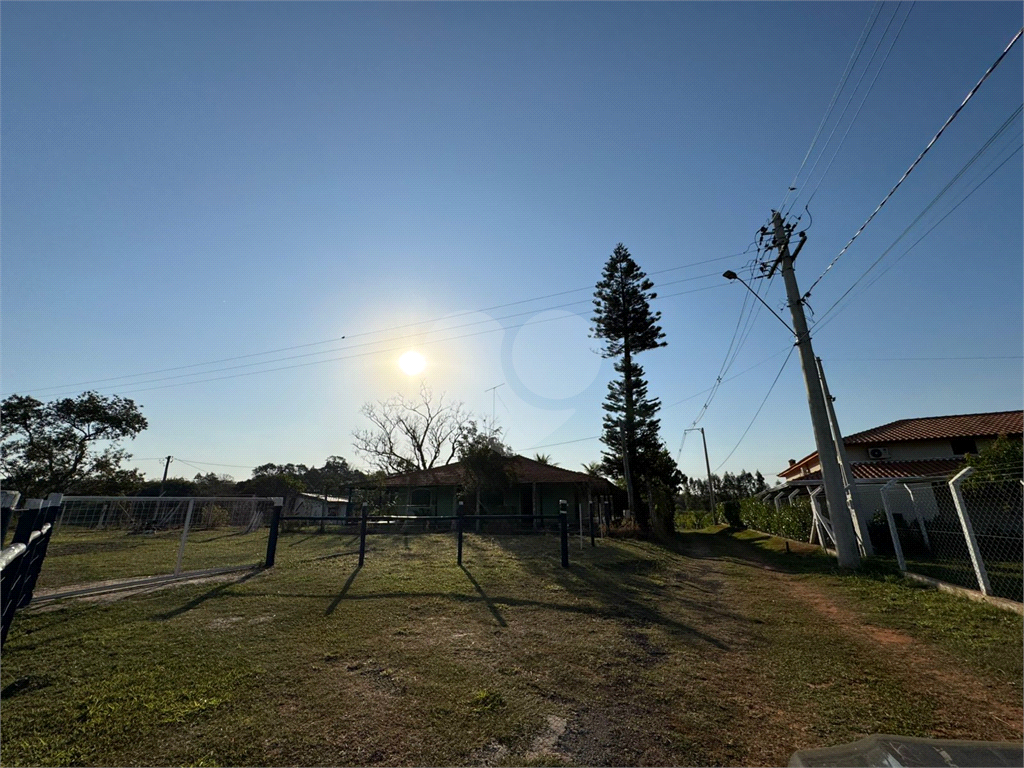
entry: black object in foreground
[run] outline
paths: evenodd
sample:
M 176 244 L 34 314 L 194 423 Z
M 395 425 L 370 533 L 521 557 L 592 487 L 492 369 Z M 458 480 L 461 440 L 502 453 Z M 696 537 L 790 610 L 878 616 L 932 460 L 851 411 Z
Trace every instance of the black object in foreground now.
M 1019 766 L 1024 765 L 1024 742 L 955 740 L 876 734 L 854 742 L 825 748 L 802 750 L 793 753 L 789 762 L 790 767 L 844 766 L 857 767 L 915 768 L 929 766 L 951 768 Z

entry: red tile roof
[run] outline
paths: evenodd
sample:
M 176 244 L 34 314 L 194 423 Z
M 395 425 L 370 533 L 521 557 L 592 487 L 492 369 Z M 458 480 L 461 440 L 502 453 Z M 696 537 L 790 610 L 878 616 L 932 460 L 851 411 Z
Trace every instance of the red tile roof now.
M 964 461 L 960 458 L 942 458 L 921 460 L 864 462 L 851 462 L 851 469 L 856 479 L 883 479 L 913 477 L 946 477 L 964 467 Z M 821 480 L 820 470 L 798 477 L 791 480 Z
M 844 437 L 844 443 L 849 444 L 880 443 L 888 442 L 961 437 L 994 437 L 1000 434 L 1015 435 L 1024 435 L 1024 411 L 1013 411 L 908 419 L 897 421 Z
M 994 437 L 1001 434 L 1016 437 L 1024 436 L 1024 411 L 1012 411 L 907 419 L 896 421 L 844 437 L 844 445 L 873 444 L 884 444 L 907 441 L 961 437 Z M 817 459 L 817 452 L 813 452 L 780 472 L 779 476 L 788 478 L 798 473 L 799 469 Z
M 518 455 L 509 458 L 518 483 L 557 483 L 584 484 L 610 491 L 615 487 L 605 479 L 543 463 Z M 447 465 L 390 476 L 384 480 L 384 485 L 388 487 L 449 486 L 461 485 L 465 482 L 460 462 Z

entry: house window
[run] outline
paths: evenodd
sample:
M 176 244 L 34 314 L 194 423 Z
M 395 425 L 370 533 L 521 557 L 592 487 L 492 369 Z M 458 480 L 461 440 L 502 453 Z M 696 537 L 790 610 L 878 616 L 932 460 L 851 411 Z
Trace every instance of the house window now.
M 951 439 L 952 452 L 956 455 L 963 455 L 969 453 L 977 455 L 978 451 L 975 439 L 970 437 L 959 437 Z
M 426 514 L 432 514 L 432 496 L 430 488 L 420 488 L 412 491 L 410 495 L 409 513 L 421 515 Z

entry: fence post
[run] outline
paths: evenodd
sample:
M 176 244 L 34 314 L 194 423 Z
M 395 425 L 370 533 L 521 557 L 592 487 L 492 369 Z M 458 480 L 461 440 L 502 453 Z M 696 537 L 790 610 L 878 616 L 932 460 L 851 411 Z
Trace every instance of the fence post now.
M 182 564 L 184 551 L 189 531 L 194 507 L 194 499 L 190 499 L 188 503 L 186 515 L 184 523 L 183 531 L 179 547 L 174 574 L 175 576 L 180 575 Z
M 266 568 L 273 567 L 275 563 L 277 542 L 279 533 L 280 522 L 283 506 L 283 497 L 275 497 L 273 500 L 274 507 L 272 512 L 265 563 Z
M 890 479 L 880 490 L 880 495 L 882 499 L 890 532 L 891 537 L 900 570 L 906 572 L 907 568 L 894 518 L 889 499 L 889 492 L 894 488 L 896 483 L 895 479 Z
M 561 551 L 561 565 L 564 569 L 569 567 L 568 525 L 567 500 L 559 500 L 559 508 L 560 506 L 559 515 L 560 539 Z
M 2 527 L 0 527 L 0 547 L 2 547 L 3 543 L 6 539 L 7 532 L 13 513 L 13 506 L 4 506 L 0 511 L 0 515 L 2 515 Z
M 588 502 L 590 538 L 592 547 L 596 547 L 594 525 L 594 502 L 591 498 Z
M 823 549 L 827 548 L 825 534 L 828 534 L 834 545 L 835 541 L 829 524 L 826 520 L 820 506 L 820 502 L 818 497 L 824 489 L 824 485 L 818 485 L 809 495 L 813 517 L 816 523 L 819 541 Z
M 457 542 L 457 564 L 461 566 L 462 565 L 463 543 L 463 503 L 459 500 L 456 516 Z
M 366 532 L 367 526 L 368 508 L 365 502 L 362 507 L 362 510 L 360 522 L 360 542 L 358 567 L 362 567 L 364 563 L 365 555 Z
M 917 503 L 915 499 L 912 486 L 908 483 L 906 486 L 906 490 L 914 507 L 916 520 L 923 539 L 924 544 L 930 553 L 935 553 L 930 542 L 930 538 L 923 518 L 917 510 Z M 934 499 L 933 491 L 932 495 Z
M 960 488 L 960 484 L 974 472 L 973 467 L 966 467 L 949 481 L 949 486 L 965 537 L 972 562 L 980 588 L 983 594 L 987 595 L 991 594 L 991 588 L 981 553 L 977 543 Z
M 30 541 L 26 557 L 26 569 L 24 573 L 22 591 L 17 607 L 22 608 L 27 606 L 31 601 L 43 561 L 47 553 L 49 541 L 52 535 L 54 524 L 61 511 L 63 494 L 54 493 L 49 495 L 41 509 L 38 521 L 38 529 L 39 535 L 34 541 Z

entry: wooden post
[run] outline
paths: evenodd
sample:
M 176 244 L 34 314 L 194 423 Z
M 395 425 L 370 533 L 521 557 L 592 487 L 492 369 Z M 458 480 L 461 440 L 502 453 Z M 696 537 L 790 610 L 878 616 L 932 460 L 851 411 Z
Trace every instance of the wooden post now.
M 272 513 L 265 563 L 265 567 L 269 568 L 274 566 L 276 554 L 276 549 L 279 532 L 280 521 L 283 505 L 283 498 L 277 497 L 273 499 L 274 507 Z
M 360 541 L 358 566 L 361 568 L 364 564 L 365 556 L 366 530 L 367 526 L 368 508 L 364 503 L 362 510 L 360 525 Z
M 588 490 L 588 499 L 589 521 L 590 538 L 592 547 L 596 547 L 594 525 L 594 502 Z
M 569 567 L 568 525 L 567 500 L 560 500 L 559 503 L 560 508 L 559 515 L 560 538 L 561 550 L 561 565 L 564 569 Z
M 463 530 L 462 505 L 460 501 L 458 507 L 456 523 L 457 533 L 457 561 L 458 565 L 462 566 L 463 542 Z

